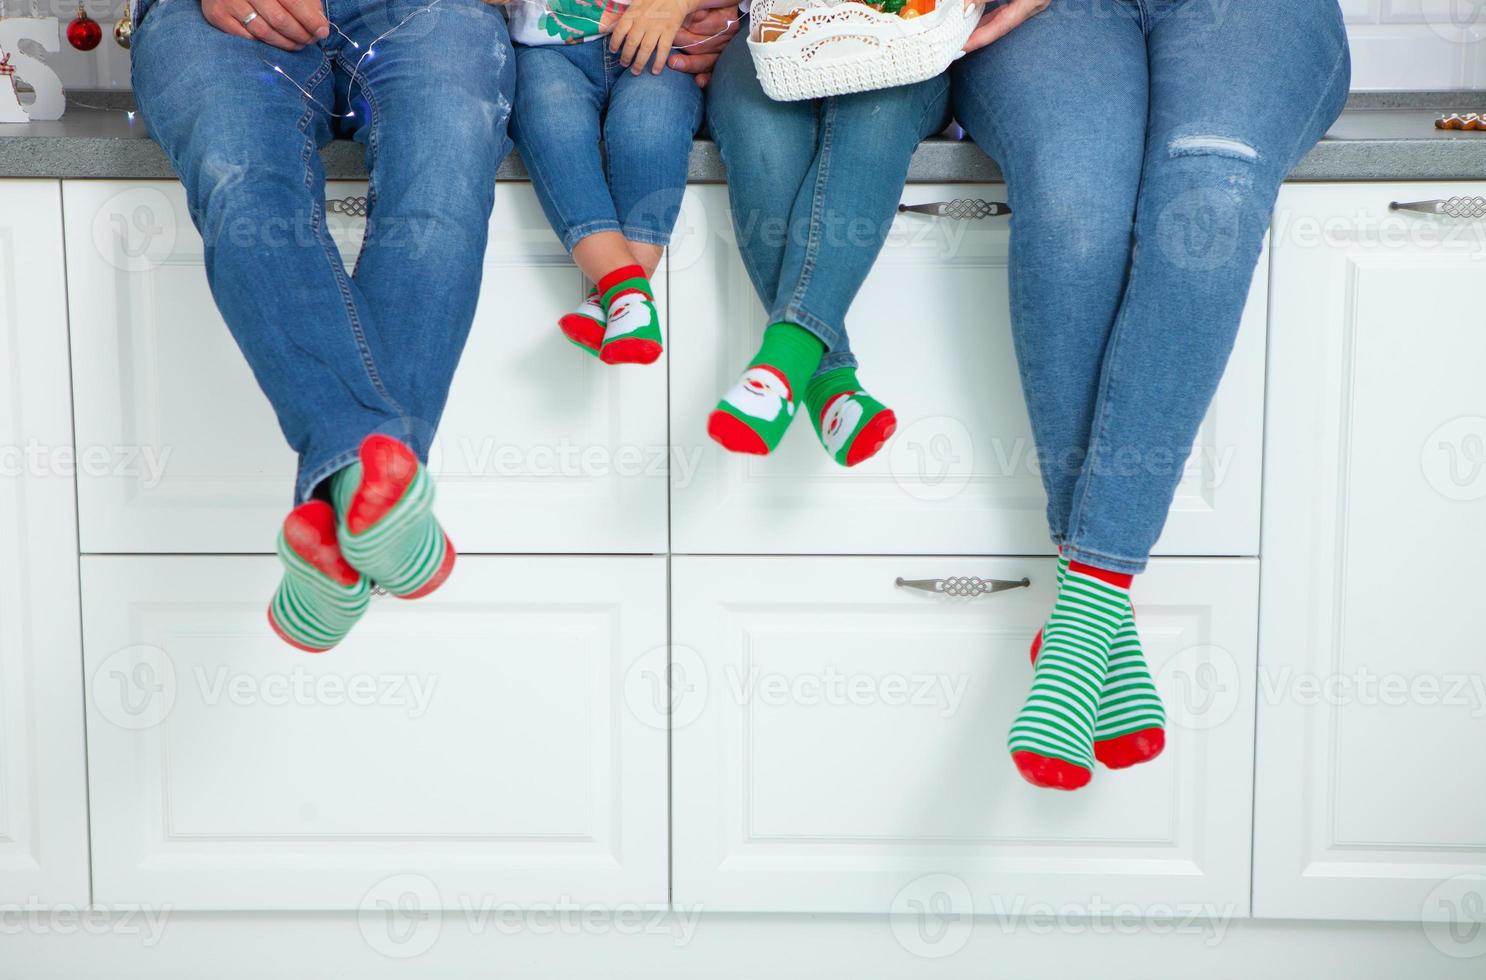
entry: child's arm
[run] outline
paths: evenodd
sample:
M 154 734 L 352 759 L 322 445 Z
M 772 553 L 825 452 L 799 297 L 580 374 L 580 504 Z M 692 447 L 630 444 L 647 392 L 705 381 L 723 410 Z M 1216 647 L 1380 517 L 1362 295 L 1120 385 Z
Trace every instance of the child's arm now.
M 614 26 L 609 43 L 611 51 L 620 53 L 621 63 L 631 68 L 635 74 L 641 73 L 647 63 L 653 61 L 652 72 L 658 75 L 663 71 L 675 37 L 686 16 L 706 4 L 709 0 L 633 0 Z M 718 0 L 711 5 L 719 5 L 722 0 Z

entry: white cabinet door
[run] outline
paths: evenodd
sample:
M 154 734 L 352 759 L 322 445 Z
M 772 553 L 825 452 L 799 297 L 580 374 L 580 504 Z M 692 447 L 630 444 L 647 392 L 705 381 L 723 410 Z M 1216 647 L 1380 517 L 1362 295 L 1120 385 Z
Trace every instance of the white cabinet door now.
M 500 905 L 575 902 L 656 904 L 667 901 L 666 731 L 663 722 L 626 708 L 626 676 L 664 658 L 666 573 L 664 558 L 465 558 L 443 590 L 414 604 L 380 597 L 346 643 L 319 657 L 296 652 L 273 637 L 264 622 L 264 606 L 277 580 L 277 562 L 267 557 L 93 557 L 83 559 L 94 873 L 98 901 L 164 904 L 177 909 L 373 909 L 410 892 L 421 905 L 487 912 Z
M 691 557 L 673 562 L 673 897 L 676 904 L 716 909 L 884 913 L 927 901 L 959 913 L 1107 915 L 1112 904 L 1138 914 L 1237 917 L 1248 914 L 1253 680 L 1258 570 L 1255 560 L 1160 559 L 1139 579 L 1136 597 L 1141 635 L 1173 722 L 1163 758 L 1127 771 L 1098 771 L 1091 786 L 1072 794 L 1034 788 L 1020 778 L 1005 748 L 1007 730 L 1029 687 L 1029 644 L 1052 604 L 1054 567 L 1051 559 Z M 961 600 L 894 586 L 896 581 L 959 575 L 1016 580 L 1029 575 L 1032 587 Z
M 62 218 L 60 185 L 54 181 L 11 180 L 0 183 L 0 905 L 85 904 L 89 897 L 74 488 L 65 288 L 62 266 Z
M 278 527 L 291 502 L 294 462 L 265 400 L 212 302 L 202 267 L 202 242 L 189 220 L 183 190 L 172 182 L 67 182 L 68 261 L 79 440 L 101 446 L 129 448 L 128 465 L 84 477 L 79 486 L 84 553 L 255 553 L 271 551 Z M 610 369 L 571 347 L 556 328 L 556 319 L 581 299 L 583 282 L 544 221 L 528 184 L 502 184 L 496 197 L 480 308 L 431 460 L 440 481 L 440 516 L 464 552 L 661 552 L 666 548 L 667 465 L 664 369 Z M 349 261 L 359 246 L 363 220 L 333 213 L 327 221 Z M 336 184 L 329 191 L 336 198 L 365 193 L 359 184 Z
M 671 298 L 679 326 L 672 339 L 673 549 L 681 553 L 1050 554 L 1043 494 L 1011 340 L 1007 281 L 1008 218 L 954 221 L 907 213 L 897 218 L 885 249 L 852 309 L 849 325 L 864 384 L 897 412 L 898 432 L 877 457 L 847 471 L 827 457 L 807 419 L 800 419 L 769 458 L 728 454 L 705 436 L 706 416 L 758 347 L 765 316 L 734 246 L 725 187 L 694 187 L 688 191 L 681 227 L 671 250 Z M 1262 261 L 1230 368 L 1198 439 L 1157 554 L 1245 556 L 1257 554 L 1266 275 Z M 1001 186 L 909 185 L 903 196 L 907 202 L 1005 197 Z
M 1266 474 L 1256 829 L 1255 912 L 1278 917 L 1429 919 L 1480 921 L 1486 897 L 1486 676 L 1479 613 L 1486 575 L 1480 552 L 1486 537 L 1486 311 L 1476 297 L 1485 272 L 1486 221 L 1388 212 L 1389 203 L 1486 193 L 1486 185 L 1389 184 L 1286 187 L 1280 199 L 1275 230 Z

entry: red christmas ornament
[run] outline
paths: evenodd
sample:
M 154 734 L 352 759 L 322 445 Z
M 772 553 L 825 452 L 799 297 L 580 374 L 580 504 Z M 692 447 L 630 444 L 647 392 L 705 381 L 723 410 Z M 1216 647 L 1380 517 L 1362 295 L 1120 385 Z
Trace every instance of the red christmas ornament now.
M 69 44 L 76 49 L 82 51 L 89 51 L 98 46 L 103 36 L 101 25 L 89 16 L 84 8 L 80 6 L 76 17 L 69 22 L 66 31 Z

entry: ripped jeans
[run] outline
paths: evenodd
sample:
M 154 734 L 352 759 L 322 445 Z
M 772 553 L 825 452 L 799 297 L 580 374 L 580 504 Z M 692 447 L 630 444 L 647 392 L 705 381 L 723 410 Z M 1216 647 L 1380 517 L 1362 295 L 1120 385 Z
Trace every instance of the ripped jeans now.
M 402 439 L 425 459 L 474 316 L 498 165 L 510 148 L 507 131 L 514 87 L 514 65 L 503 13 L 479 0 L 444 0 L 420 13 L 427 0 L 329 0 L 327 14 L 340 31 L 295 53 L 229 35 L 206 23 L 198 0 L 137 0 L 131 57 L 133 86 L 142 116 L 186 188 L 191 216 L 203 238 L 206 273 L 216 304 L 274 410 L 284 435 L 300 457 L 294 502 L 304 502 L 327 476 L 353 461 L 362 438 L 377 431 Z M 369 175 L 366 233 L 354 273 L 348 273 L 327 227 L 324 171 L 318 150 L 338 135 L 361 142 Z M 375 55 L 363 61 L 352 85 L 352 68 L 376 38 Z
M 1350 69 L 1346 37 L 1337 0 L 1054 0 L 1050 7 L 996 42 L 958 61 L 952 69 L 954 113 L 971 137 L 1002 166 L 1012 207 L 1010 281 L 1015 347 L 1047 497 L 1050 534 L 1070 557 L 1115 571 L 1140 572 L 1161 532 L 1183 468 L 1229 357 L 1280 183 L 1337 117 L 1348 94 Z

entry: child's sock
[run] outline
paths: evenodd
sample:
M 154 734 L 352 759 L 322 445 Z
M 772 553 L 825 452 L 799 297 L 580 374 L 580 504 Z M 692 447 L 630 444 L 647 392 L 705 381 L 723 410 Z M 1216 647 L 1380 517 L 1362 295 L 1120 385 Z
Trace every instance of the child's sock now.
M 1031 693 L 1011 728 L 1008 745 L 1014 762 L 1026 780 L 1042 787 L 1072 790 L 1089 783 L 1094 762 L 1094 737 L 1100 692 L 1108 671 L 1110 649 L 1129 610 L 1128 590 L 1132 576 L 1071 562 L 1063 580 L 1036 659 Z
M 296 648 L 313 653 L 325 652 L 340 642 L 365 612 L 370 598 L 369 582 L 344 560 L 337 540 L 335 515 L 330 505 L 322 500 L 314 500 L 294 508 L 283 523 L 276 550 L 284 567 L 284 575 L 267 611 L 270 624 L 277 636 Z
M 1152 760 L 1164 750 L 1164 708 L 1145 659 L 1135 623 L 1133 604 L 1110 648 L 1108 673 L 1101 691 L 1094 737 L 1095 757 L 1108 768 L 1117 769 Z M 1058 561 L 1057 584 L 1061 588 L 1070 561 L 1060 554 Z M 1034 665 L 1044 636 L 1039 632 L 1032 642 L 1031 657 Z
M 725 394 L 708 419 L 708 433 L 716 441 L 733 452 L 763 455 L 775 449 L 793 418 L 799 397 L 824 355 L 825 345 L 805 328 L 789 323 L 777 323 L 766 328 L 762 345 L 736 385 Z
M 605 333 L 605 313 L 597 289 L 593 289 L 575 311 L 566 314 L 559 319 L 559 326 L 562 332 L 571 343 L 597 357 L 600 353 Z
M 649 364 L 658 359 L 663 349 L 658 313 L 654 304 L 652 288 L 641 267 L 635 264 L 615 270 L 602 278 L 596 287 L 603 308 L 605 323 L 600 359 L 609 364 Z
M 411 449 L 392 437 L 373 433 L 360 446 L 360 461 L 337 472 L 331 479 L 331 494 L 340 519 L 339 542 L 347 562 L 377 585 L 400 598 L 415 599 L 429 594 L 446 580 L 456 560 L 456 551 L 432 513 L 435 486 Z
M 896 430 L 896 418 L 893 412 L 862 389 L 856 377 L 855 368 L 847 366 L 835 369 L 811 379 L 806 392 L 806 404 L 817 434 L 828 453 L 840 464 L 849 468 L 875 455 Z

